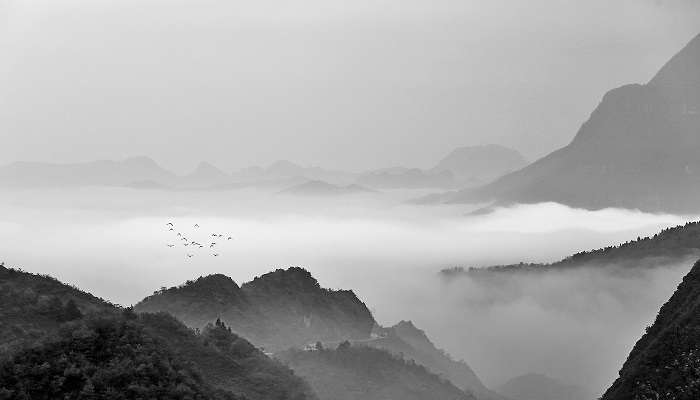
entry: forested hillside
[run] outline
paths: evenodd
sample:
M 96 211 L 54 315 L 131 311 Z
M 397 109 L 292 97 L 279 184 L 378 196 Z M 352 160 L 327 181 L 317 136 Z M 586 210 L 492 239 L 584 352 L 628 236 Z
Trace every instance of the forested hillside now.
M 386 350 L 363 346 L 352 345 L 348 342 L 341 342 L 337 349 L 324 349 L 320 347 L 312 351 L 292 350 L 274 354 L 286 363 L 299 375 L 306 378 L 321 399 L 346 400 L 379 400 L 390 399 L 413 400 L 475 400 L 473 395 L 459 389 L 443 377 L 433 373 L 427 368 L 411 360 L 406 360 Z
M 633 348 L 619 373 L 619 376 L 602 397 L 602 400 L 642 400 L 661 399 L 694 400 L 700 398 L 700 260 L 685 277 L 668 302 L 662 306 L 653 324 L 647 328 L 646 332 Z
M 0 328 L 3 334 L 0 340 L 0 398 L 84 398 L 203 399 L 318 399 L 311 388 L 287 367 L 271 359 L 245 339 L 233 333 L 220 321 L 208 324 L 198 331 L 192 330 L 168 314 L 134 313 L 131 308 L 123 309 L 49 277 L 32 274 L 2 266 L 0 270 Z
M 585 265 L 593 267 L 620 266 L 618 267 L 638 268 L 643 266 L 677 262 L 690 257 L 700 257 L 700 223 L 696 221 L 663 230 L 652 237 L 637 238 L 618 245 L 587 251 L 580 252 L 554 263 L 545 264 L 535 263 L 523 263 L 506 265 L 492 266 L 485 268 L 467 268 L 459 267 L 442 270 L 442 274 L 447 277 L 452 277 L 467 274 L 471 276 L 478 276 L 484 273 L 518 271 L 535 271 L 552 268 L 571 268 Z
M 240 287 L 230 278 L 220 274 L 202 277 L 179 286 L 161 290 L 146 298 L 134 307 L 139 312 L 167 311 L 193 328 L 201 328 L 209 322 L 218 318 L 231 327 L 233 331 L 244 336 L 257 345 L 270 349 L 282 349 L 292 346 L 302 346 L 318 341 L 333 341 L 363 339 L 368 338 L 375 322 L 365 304 L 350 290 L 335 291 L 322 288 L 309 272 L 301 268 L 293 267 L 286 270 L 279 269 L 256 278 Z

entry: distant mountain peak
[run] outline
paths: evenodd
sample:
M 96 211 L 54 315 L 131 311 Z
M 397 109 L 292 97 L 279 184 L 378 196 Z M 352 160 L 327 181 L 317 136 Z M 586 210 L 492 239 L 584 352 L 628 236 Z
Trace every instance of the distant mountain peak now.
M 199 163 L 191 175 L 192 176 L 196 176 L 217 177 L 224 178 L 228 176 L 227 174 L 205 161 Z
M 432 173 L 436 173 L 444 171 L 449 171 L 458 179 L 465 181 L 476 178 L 482 181 L 491 181 L 505 174 L 519 169 L 527 165 L 527 161 L 524 158 L 518 151 L 496 144 L 487 144 L 489 145 L 470 146 L 460 147 L 453 150 L 428 172 Z

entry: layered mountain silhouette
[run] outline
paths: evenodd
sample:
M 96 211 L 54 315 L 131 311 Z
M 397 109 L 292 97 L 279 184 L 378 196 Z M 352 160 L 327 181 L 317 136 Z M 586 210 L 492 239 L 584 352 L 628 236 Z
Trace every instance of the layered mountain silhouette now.
M 465 399 L 502 400 L 485 388 L 465 363 L 453 361 L 447 353 L 436 348 L 423 332 L 404 320 L 390 329 L 394 344 L 378 343 L 390 337 L 369 336 L 371 329 L 377 326 L 370 313 L 351 291 L 322 289 L 308 272 L 300 268 L 273 271 L 239 287 L 229 278 L 220 274 L 207 276 L 174 288 L 160 290 L 133 309 L 119 307 L 46 275 L 37 275 L 0 266 L 0 395 L 4 398 L 108 398 L 291 399 Z M 319 342 L 311 351 L 293 347 L 284 350 L 267 348 L 267 354 L 246 339 L 238 328 L 281 346 L 314 338 Z M 162 303 L 190 320 L 190 328 L 168 312 L 144 312 L 144 308 Z M 223 316 L 207 321 L 208 314 Z
M 365 339 L 369 337 L 375 321 L 367 307 L 349 290 L 334 291 L 322 288 L 309 272 L 301 268 L 293 267 L 286 270 L 279 269 L 259 277 L 239 287 L 231 278 L 218 274 L 200 278 L 177 287 L 160 291 L 144 299 L 133 308 L 139 312 L 153 312 L 164 311 L 173 315 L 192 328 L 202 328 L 208 323 L 218 318 L 223 322 L 258 346 L 270 349 L 282 349 L 292 346 L 303 346 L 319 340 L 324 342 L 331 341 Z
M 104 185 L 109 186 L 125 186 L 138 189 L 165 190 L 181 189 L 198 190 L 232 190 L 250 187 L 282 190 L 308 182 L 322 182 L 344 188 L 357 189 L 357 185 L 373 189 L 410 189 L 421 188 L 444 189 L 457 189 L 480 184 L 494 176 L 499 176 L 511 169 L 512 159 L 523 159 L 516 151 L 493 145 L 457 149 L 430 171 L 400 167 L 385 168 L 357 173 L 324 169 L 320 167 L 303 167 L 286 160 L 278 161 L 265 168 L 259 167 L 250 167 L 228 174 L 206 162 L 200 163 L 190 175 L 182 176 L 160 167 L 154 160 L 144 156 L 129 158 L 121 161 L 103 160 L 91 162 L 67 164 L 56 164 L 40 162 L 17 162 L 0 167 L 0 188 L 45 188 Z M 489 160 L 485 164 L 477 160 Z
M 619 372 L 619 376 L 601 398 L 603 400 L 665 399 L 691 400 L 699 398 L 700 388 L 700 262 L 697 262 L 683 280 L 667 303 L 662 306 L 653 324 L 646 328 L 646 332 L 636 344 Z
M 431 200 L 461 203 L 498 202 L 502 204 L 553 201 L 572 206 L 593 209 L 612 207 L 636 208 L 644 211 L 697 212 L 700 208 L 697 200 L 700 193 L 700 78 L 700 34 L 676 55 L 645 85 L 633 84 L 614 89 L 607 93 L 569 145 L 552 153 L 528 166 L 481 187 L 432 197 Z
M 404 381 L 405 377 L 396 377 L 397 370 L 405 369 L 404 360 L 420 365 L 428 374 L 421 377 L 431 389 L 423 388 L 422 394 L 444 391 L 429 375 L 438 374 L 450 381 L 448 393 L 455 386 L 466 393 L 472 393 L 480 400 L 505 400 L 505 398 L 487 389 L 466 362 L 453 360 L 449 354 L 435 347 L 425 334 L 410 322 L 403 321 L 390 328 L 379 327 L 365 305 L 351 291 L 343 290 L 334 291 L 322 288 L 309 272 L 301 268 L 293 267 L 286 270 L 278 269 L 239 286 L 230 278 L 220 274 L 211 275 L 168 289 L 161 289 L 135 306 L 137 312 L 166 312 L 175 316 L 192 328 L 201 329 L 214 317 L 229 326 L 233 331 L 284 360 L 296 371 L 306 368 L 310 370 L 342 368 L 336 373 L 351 380 L 356 372 L 346 370 L 333 363 L 345 353 L 318 358 L 299 353 L 288 348 L 314 348 L 317 342 L 328 350 L 335 349 L 342 342 L 352 343 L 353 348 L 372 347 L 389 351 L 394 359 L 390 360 L 380 353 L 352 353 L 360 359 L 353 361 L 358 368 L 376 368 L 371 365 L 375 357 L 388 363 L 391 377 L 380 378 L 391 386 Z M 322 398 L 330 386 L 341 391 L 325 378 L 301 374 L 307 377 Z M 384 392 L 380 391 L 366 397 L 373 398 Z M 402 354 L 403 360 L 395 360 L 397 354 Z M 404 398 L 422 398 L 413 395 Z
M 520 169 L 526 166 L 527 162 L 520 153 L 515 150 L 499 145 L 492 144 L 484 146 L 472 146 L 457 148 L 450 153 L 434 167 L 427 172 L 432 173 L 447 171 L 451 172 L 455 178 L 463 182 L 489 182 L 506 174 Z

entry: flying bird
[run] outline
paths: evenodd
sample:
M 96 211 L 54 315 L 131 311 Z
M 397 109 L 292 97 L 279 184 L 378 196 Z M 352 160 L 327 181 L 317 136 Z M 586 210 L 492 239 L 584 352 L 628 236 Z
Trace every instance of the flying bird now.
M 181 236 L 181 232 L 180 234 L 178 231 L 177 236 Z
M 193 257 L 193 255 L 187 254 L 188 257 Z
M 175 229 L 171 228 L 170 227 L 169 231 L 173 231 Z
M 229 235 L 228 240 L 232 240 L 232 236 L 231 238 Z
M 212 236 L 215 237 L 218 235 L 214 233 L 213 232 Z
M 219 256 L 219 254 L 214 253 L 213 255 L 215 256 Z
M 197 224 L 195 224 L 194 227 L 199 227 L 199 225 Z
M 173 224 L 169 222 L 170 223 L 165 224 L 168 225 L 173 226 Z
M 168 247 L 172 247 L 175 245 L 173 244 L 167 244 Z
M 185 246 L 186 246 L 190 245 L 187 243 L 182 244 Z

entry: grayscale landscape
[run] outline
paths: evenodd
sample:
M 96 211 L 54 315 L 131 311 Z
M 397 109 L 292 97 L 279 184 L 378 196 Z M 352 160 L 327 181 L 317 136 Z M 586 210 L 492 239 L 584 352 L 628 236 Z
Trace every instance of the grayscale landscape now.
M 691 0 L 431 2 L 233 2 L 11 1 L 0 4 L 0 333 L 0 399 L 315 399 L 634 400 L 700 398 L 700 90 L 700 1 Z

